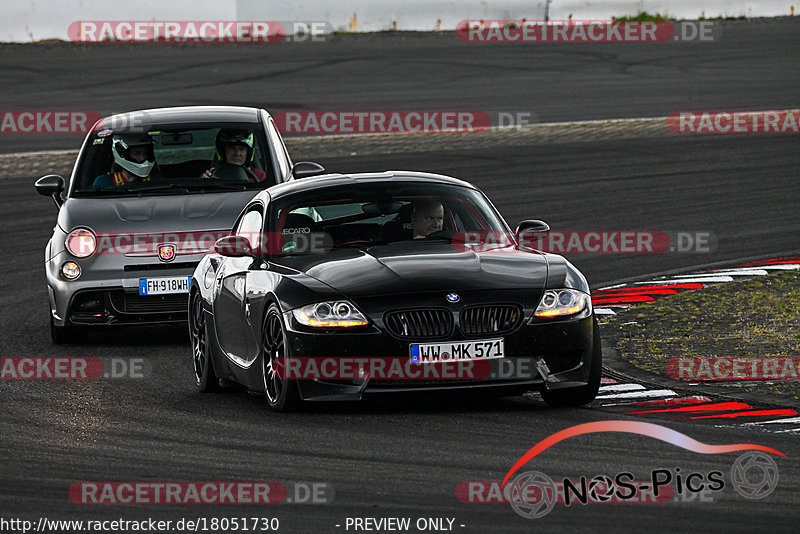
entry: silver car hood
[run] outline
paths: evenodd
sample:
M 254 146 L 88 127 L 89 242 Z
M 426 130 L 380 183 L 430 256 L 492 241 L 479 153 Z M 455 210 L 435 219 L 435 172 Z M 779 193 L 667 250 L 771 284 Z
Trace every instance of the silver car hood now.
M 87 227 L 97 233 L 119 233 L 123 232 L 138 233 L 175 232 L 230 229 L 243 208 L 259 191 L 250 191 L 131 197 L 69 198 L 59 211 L 58 225 L 66 233 L 77 227 Z

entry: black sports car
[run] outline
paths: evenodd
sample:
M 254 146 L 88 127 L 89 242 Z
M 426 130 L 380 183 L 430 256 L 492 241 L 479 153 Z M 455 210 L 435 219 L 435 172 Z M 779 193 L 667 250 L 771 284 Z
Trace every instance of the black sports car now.
M 331 174 L 278 185 L 258 193 L 240 215 L 230 235 L 216 242 L 213 253 L 203 258 L 195 270 L 190 287 L 190 328 L 196 384 L 201 392 L 216 389 L 223 380 L 264 392 L 270 408 L 279 412 L 298 407 L 302 400 L 355 400 L 371 395 L 427 391 L 479 391 L 511 396 L 538 389 L 550 405 L 582 405 L 594 400 L 600 383 L 601 363 L 600 339 L 587 284 L 582 274 L 562 257 L 524 247 L 526 233 L 550 230 L 542 221 L 523 221 L 514 234 L 483 193 L 467 182 L 444 176 L 411 171 L 344 175 Z

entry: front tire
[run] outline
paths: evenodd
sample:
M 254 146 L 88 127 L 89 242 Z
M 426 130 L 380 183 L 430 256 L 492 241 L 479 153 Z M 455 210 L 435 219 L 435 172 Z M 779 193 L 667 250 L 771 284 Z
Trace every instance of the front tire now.
M 590 403 L 596 398 L 600 385 L 602 370 L 602 355 L 601 338 L 596 317 L 593 323 L 593 350 L 589 377 L 587 385 L 575 388 L 552 391 L 543 391 L 541 394 L 544 401 L 552 407 L 578 407 L 586 405 Z
M 69 326 L 60 327 L 56 325 L 51 314 L 50 316 L 50 329 L 51 339 L 54 345 L 55 344 L 83 343 L 87 341 L 88 333 L 84 330 Z
M 301 404 L 296 381 L 280 377 L 276 369 L 280 367 L 287 369 L 283 364 L 288 356 L 288 351 L 284 326 L 280 310 L 277 305 L 272 303 L 267 310 L 262 330 L 262 352 L 261 365 L 264 394 L 270 409 L 276 412 L 286 412 L 298 409 Z
M 194 291 L 190 303 L 189 324 L 195 380 L 195 384 L 199 392 L 212 392 L 218 389 L 219 381 L 214 371 L 210 352 L 208 330 L 202 298 L 199 291 Z

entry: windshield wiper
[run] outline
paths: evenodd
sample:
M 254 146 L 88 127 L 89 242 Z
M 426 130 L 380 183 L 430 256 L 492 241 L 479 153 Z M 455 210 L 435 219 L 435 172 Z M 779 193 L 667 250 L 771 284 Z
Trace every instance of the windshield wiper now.
M 127 194 L 134 194 L 141 190 L 141 188 L 136 188 L 121 186 L 111 188 L 104 188 L 98 187 L 87 189 L 77 190 L 73 193 L 79 195 L 83 194 L 105 196 L 105 195 L 112 196 Z
M 161 191 L 172 191 L 179 190 L 184 192 L 188 192 L 188 186 L 181 184 L 173 184 L 157 185 L 153 186 L 143 187 L 130 188 L 130 191 L 134 193 L 146 192 Z
M 174 183 L 170 184 L 166 184 L 143 187 L 119 186 L 112 188 L 94 188 L 81 190 L 75 192 L 80 194 L 105 195 L 111 196 L 120 195 L 139 195 L 157 192 L 183 193 L 198 192 L 209 190 L 221 190 L 244 191 L 249 189 L 245 183 L 237 184 L 221 184 L 217 183 L 201 184 L 181 184 Z
M 192 188 L 192 190 L 214 189 L 229 190 L 234 190 L 241 191 L 248 190 L 248 183 L 227 184 L 211 183 L 209 184 L 191 184 L 191 186 L 186 186 Z

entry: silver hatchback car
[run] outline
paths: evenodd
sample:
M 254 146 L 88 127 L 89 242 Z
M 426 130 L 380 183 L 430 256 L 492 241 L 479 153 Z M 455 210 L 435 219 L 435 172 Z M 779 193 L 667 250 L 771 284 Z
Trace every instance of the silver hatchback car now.
M 68 183 L 59 175 L 42 176 L 34 185 L 41 195 L 52 196 L 59 210 L 57 224 L 45 250 L 46 274 L 50 306 L 51 337 L 54 343 L 83 341 L 91 329 L 148 324 L 178 323 L 187 321 L 189 281 L 197 263 L 213 246 L 216 239 L 227 234 L 243 207 L 261 190 L 283 182 L 324 172 L 322 167 L 309 161 L 293 164 L 271 116 L 263 109 L 219 106 L 211 107 L 196 106 L 144 110 L 107 117 L 95 124 L 85 139 Z

